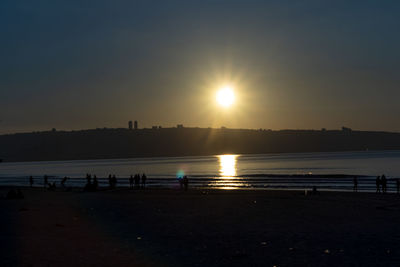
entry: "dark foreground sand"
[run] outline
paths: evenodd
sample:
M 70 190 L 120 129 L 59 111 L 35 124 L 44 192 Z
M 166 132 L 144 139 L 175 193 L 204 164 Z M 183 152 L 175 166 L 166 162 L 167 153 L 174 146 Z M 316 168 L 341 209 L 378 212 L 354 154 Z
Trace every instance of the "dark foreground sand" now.
M 286 191 L 209 191 L 193 190 L 186 192 L 171 190 L 158 190 L 132 191 L 125 189 L 92 193 L 74 192 L 46 192 L 40 189 L 22 189 L 26 199 L 20 200 L 0 199 L 1 223 L 0 239 L 1 247 L 1 266 L 275 266 L 400 266 L 400 195 L 379 195 L 368 193 L 355 193 L 324 192 L 315 196 L 304 196 L 304 192 Z M 5 195 L 7 188 L 0 188 L 0 195 Z

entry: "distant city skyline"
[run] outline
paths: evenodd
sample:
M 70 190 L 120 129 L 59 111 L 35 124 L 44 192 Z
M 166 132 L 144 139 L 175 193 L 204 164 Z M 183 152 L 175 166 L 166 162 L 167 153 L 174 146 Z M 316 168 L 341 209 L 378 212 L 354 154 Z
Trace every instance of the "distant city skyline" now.
M 129 120 L 126 126 L 114 127 L 108 127 L 108 126 L 92 128 L 70 129 L 64 129 L 56 128 L 36 130 L 28 131 L 1 133 L 0 134 L 10 134 L 40 132 L 54 131 L 52 132 L 61 131 L 66 131 L 64 132 L 75 131 L 97 130 L 108 129 L 110 130 L 115 129 L 140 130 L 147 130 L 151 129 L 153 130 L 168 129 L 172 129 L 174 128 L 179 129 L 188 128 L 195 129 L 193 128 L 204 129 L 219 129 L 242 130 L 251 130 L 274 131 L 334 131 L 343 131 L 347 132 L 358 131 L 366 131 L 377 132 L 380 130 L 366 130 L 354 129 L 350 127 L 342 126 L 338 128 L 327 128 L 323 127 L 319 129 L 309 128 L 300 129 L 292 128 L 277 129 L 265 128 L 258 128 L 228 127 L 221 125 L 220 127 L 214 126 L 203 127 L 192 125 L 185 125 L 181 123 L 174 125 L 164 125 L 160 124 L 148 126 L 139 127 L 139 123 L 136 119 L 135 121 Z M 388 132 L 395 132 L 393 131 L 385 131 Z
M 396 1 L 240 1 L 236 0 L 204 1 L 112 1 L 100 0 L 93 4 L 80 1 L 19 1 L 5 0 L 0 3 L 0 59 L 0 134 L 58 129 L 70 130 L 126 127 L 128 120 L 139 120 L 141 128 L 156 125 L 174 126 L 180 124 L 190 127 L 290 129 L 339 129 L 344 126 L 360 130 L 391 131 L 400 132 L 400 89 L 400 34 L 400 2 Z M 215 100 L 216 90 L 228 84 L 235 90 L 235 102 L 229 109 L 218 106 Z

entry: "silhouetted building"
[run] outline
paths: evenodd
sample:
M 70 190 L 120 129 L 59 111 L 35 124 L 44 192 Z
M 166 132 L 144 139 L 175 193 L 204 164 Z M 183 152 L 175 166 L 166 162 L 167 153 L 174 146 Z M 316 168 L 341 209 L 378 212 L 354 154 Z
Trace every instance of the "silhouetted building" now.
M 135 119 L 134 124 L 134 129 L 137 130 L 138 128 L 138 123 Z
M 178 124 L 177 127 L 179 129 L 184 128 L 183 125 L 184 124 Z
M 129 130 L 132 130 L 132 121 L 130 121 L 129 120 L 128 125 Z
M 158 127 L 156 126 L 152 126 L 153 131 L 154 130 L 158 129 Z
M 349 133 L 353 131 L 352 130 L 351 128 L 343 127 L 342 126 L 342 131 L 345 132 Z

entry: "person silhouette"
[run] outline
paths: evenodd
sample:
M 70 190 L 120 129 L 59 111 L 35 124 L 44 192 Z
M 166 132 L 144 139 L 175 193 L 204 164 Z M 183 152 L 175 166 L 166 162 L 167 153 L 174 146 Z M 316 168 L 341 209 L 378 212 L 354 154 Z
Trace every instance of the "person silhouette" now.
M 179 180 L 180 190 L 183 190 L 183 177 L 179 177 L 178 180 Z
M 98 187 L 98 182 L 97 177 L 95 174 L 93 178 L 93 182 L 92 186 L 94 191 L 97 191 Z
M 399 194 L 400 192 L 400 180 L 398 177 L 396 180 L 396 184 L 397 194 Z
M 135 174 L 134 178 L 135 188 L 138 189 L 140 185 L 140 175 L 139 174 Z
M 381 187 L 380 189 L 381 185 L 381 181 L 380 176 L 377 176 L 376 181 L 376 193 L 380 193 L 381 191 Z
M 313 195 L 317 195 L 318 193 L 318 191 L 317 186 L 313 186 L 312 189 L 312 193 Z
M 43 185 L 45 189 L 47 187 L 48 183 L 48 176 L 46 175 L 44 175 L 44 185 Z
M 146 176 L 144 172 L 142 175 L 142 188 L 145 188 L 146 182 L 147 177 Z
M 387 180 L 385 175 L 382 175 L 381 181 L 382 187 L 382 192 L 385 193 L 386 193 L 387 189 Z
M 61 181 L 61 185 L 64 189 L 65 188 L 65 184 L 68 178 L 65 176 Z
M 116 175 L 113 175 L 112 180 L 112 188 L 116 188 L 117 182 L 117 180 Z
M 188 189 L 189 181 L 187 176 L 186 175 L 183 177 L 183 181 L 181 182 L 183 182 L 184 190 L 187 191 Z
M 92 181 L 92 177 L 91 174 L 87 174 L 86 177 L 87 181 L 87 185 L 91 185 Z
M 108 177 L 109 187 L 112 188 L 112 186 L 113 182 L 112 177 L 110 173 Z
M 354 176 L 353 181 L 353 191 L 356 192 L 357 192 L 358 188 L 358 181 L 357 176 Z
M 129 181 L 130 189 L 133 189 L 133 186 L 134 180 L 132 175 L 130 175 Z
M 29 178 L 30 187 L 32 188 L 34 183 L 33 177 L 31 175 Z

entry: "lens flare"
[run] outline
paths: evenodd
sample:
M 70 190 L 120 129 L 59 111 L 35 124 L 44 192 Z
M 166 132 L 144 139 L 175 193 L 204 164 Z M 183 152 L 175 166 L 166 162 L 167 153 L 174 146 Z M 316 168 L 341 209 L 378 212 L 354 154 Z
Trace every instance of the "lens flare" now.
M 178 170 L 176 174 L 176 178 L 178 179 L 182 179 L 184 177 L 185 173 L 183 170 Z

